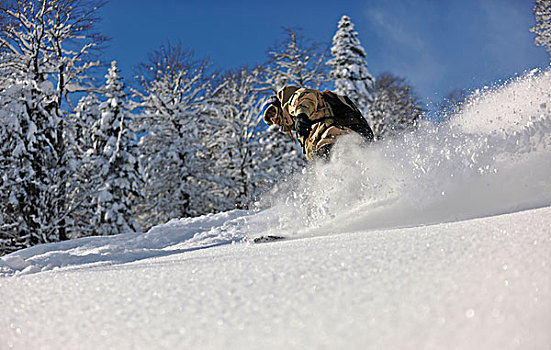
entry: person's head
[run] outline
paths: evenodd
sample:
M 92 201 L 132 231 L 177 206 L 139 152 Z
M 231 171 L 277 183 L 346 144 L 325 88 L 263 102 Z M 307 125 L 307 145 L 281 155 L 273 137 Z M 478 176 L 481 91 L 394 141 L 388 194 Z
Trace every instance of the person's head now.
M 262 111 L 263 119 L 267 125 L 271 125 L 275 124 L 277 125 L 281 125 L 282 119 L 282 111 L 281 104 L 279 100 L 276 96 L 272 96 L 267 99 L 263 107 Z
M 281 126 L 285 129 L 289 129 L 291 124 L 293 126 L 293 121 L 292 117 L 288 113 L 288 104 L 290 100 L 292 95 L 300 88 L 296 86 L 285 86 L 278 91 L 276 96 L 272 96 L 268 99 L 264 105 L 262 112 L 263 117 L 265 122 L 269 125 L 276 124 Z

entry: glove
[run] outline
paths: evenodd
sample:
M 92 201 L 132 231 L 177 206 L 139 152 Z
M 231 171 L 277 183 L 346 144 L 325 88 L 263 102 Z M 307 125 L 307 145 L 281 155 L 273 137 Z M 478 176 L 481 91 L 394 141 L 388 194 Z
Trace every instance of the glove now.
M 308 137 L 312 129 L 311 128 L 313 124 L 313 123 L 308 117 L 305 113 L 301 113 L 296 117 L 295 124 L 295 129 L 300 137 Z

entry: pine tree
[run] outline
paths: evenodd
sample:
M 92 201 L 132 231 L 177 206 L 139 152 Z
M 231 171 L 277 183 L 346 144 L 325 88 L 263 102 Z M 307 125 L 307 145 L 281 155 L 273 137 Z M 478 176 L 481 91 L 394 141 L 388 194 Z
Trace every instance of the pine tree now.
M 141 195 L 141 170 L 136 149 L 137 136 L 129 127 L 133 117 L 129 110 L 126 93 L 115 61 L 113 61 L 106 77 L 106 83 L 103 92 L 107 99 L 98 106 L 101 117 L 92 127 L 92 148 L 88 151 L 93 169 L 96 173 L 99 181 L 96 194 L 92 199 L 95 212 L 91 222 L 95 230 L 94 235 L 111 235 L 123 233 L 140 231 L 140 227 L 132 216 L 133 207 Z
M 531 28 L 531 32 L 536 33 L 535 43 L 539 46 L 544 46 L 548 52 L 551 59 L 551 0 L 536 0 L 535 4 L 533 9 L 536 21 L 535 26 Z
M 62 0 L 17 0 L 1 3 L 0 10 L 2 26 L 0 30 L 0 69 L 1 75 L 0 112 L 2 140 L 10 140 L 1 146 L 2 181 L 0 185 L 0 240 L 4 250 L 12 250 L 41 243 L 67 239 L 67 220 L 70 213 L 67 189 L 70 181 L 71 161 L 67 148 L 67 121 L 62 106 L 68 94 L 80 89 L 81 84 L 87 80 L 86 71 L 95 64 L 87 54 L 103 39 L 90 31 L 95 22 L 93 15 L 96 9 L 78 1 Z
M 48 170 L 43 167 L 52 165 L 45 156 L 52 157 L 48 149 L 44 149 L 43 145 L 49 143 L 48 137 L 53 136 L 46 132 L 51 130 L 49 126 L 53 118 L 48 113 L 44 116 L 34 112 L 38 107 L 33 98 L 42 92 L 31 80 L 17 80 L 12 77 L 3 80 L 0 96 L 0 138 L 5 141 L 1 145 L 0 172 L 2 176 L 0 186 L 0 228 L 0 246 L 4 252 L 26 247 L 51 240 L 57 240 L 56 231 L 52 232 L 50 225 L 47 227 L 41 226 L 47 222 L 40 212 L 51 199 L 43 192 L 48 182 Z M 4 63 L 6 58 L 2 57 Z
M 418 98 L 413 92 L 412 88 L 406 82 L 403 78 L 396 77 L 389 73 L 383 73 L 377 78 L 376 91 L 374 99 L 370 106 L 372 123 L 371 126 L 375 136 L 378 139 L 398 134 L 407 130 L 414 128 L 423 111 Z
M 358 38 L 358 34 L 354 29 L 354 25 L 348 16 L 344 15 L 338 23 L 338 29 L 333 38 L 333 43 L 331 49 L 332 58 L 326 64 L 332 69 L 329 73 L 329 78 L 333 80 L 335 88 L 334 91 L 338 94 L 348 96 L 363 113 L 366 118 L 369 118 L 369 106 L 373 99 L 373 95 L 375 90 L 375 80 L 369 72 L 366 59 L 367 55 Z
M 68 187 L 68 203 L 70 210 L 70 214 L 68 218 L 68 238 L 74 238 L 96 234 L 97 228 L 93 222 L 92 217 L 95 210 L 94 205 L 94 197 L 103 181 L 94 166 L 93 135 L 91 131 L 100 119 L 101 115 L 99 108 L 100 102 L 95 92 L 90 92 L 79 100 L 73 112 L 67 116 L 68 126 L 67 131 L 67 149 L 69 154 L 71 175 Z

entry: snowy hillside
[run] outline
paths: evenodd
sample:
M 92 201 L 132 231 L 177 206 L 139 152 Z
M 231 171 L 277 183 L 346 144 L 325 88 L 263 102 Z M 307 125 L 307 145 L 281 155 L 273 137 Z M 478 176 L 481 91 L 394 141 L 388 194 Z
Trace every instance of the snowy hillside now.
M 284 183 L 279 192 L 265 195 L 255 209 L 172 221 L 143 234 L 88 238 L 28 248 L 0 258 L 0 328 L 0 348 L 31 349 L 85 348 L 136 349 L 165 348 L 242 348 L 473 349 L 547 349 L 551 347 L 551 143 L 551 72 L 529 74 L 503 87 L 475 95 L 462 113 L 441 126 L 423 125 L 417 133 L 362 149 L 350 138 L 337 147 L 337 159 L 305 171 Z M 261 244 L 251 243 L 251 238 L 270 234 L 287 236 L 287 240 Z

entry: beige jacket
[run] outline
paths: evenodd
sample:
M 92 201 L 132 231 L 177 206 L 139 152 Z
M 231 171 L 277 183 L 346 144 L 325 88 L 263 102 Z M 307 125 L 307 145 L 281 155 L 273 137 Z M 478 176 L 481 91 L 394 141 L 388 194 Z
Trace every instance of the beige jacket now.
M 278 99 L 281 101 L 283 114 L 283 129 L 286 131 L 294 130 L 295 119 L 297 115 L 304 113 L 313 121 L 323 118 L 332 117 L 331 119 L 325 119 L 318 123 L 312 124 L 312 130 L 308 137 L 304 137 L 298 136 L 299 141 L 303 147 L 307 160 L 313 160 L 317 151 L 324 146 L 335 143 L 340 136 L 353 132 L 351 129 L 345 126 L 339 125 L 339 116 L 335 115 L 332 110 L 330 105 L 324 99 L 319 91 L 305 88 L 298 88 L 294 86 L 287 86 L 278 91 Z

